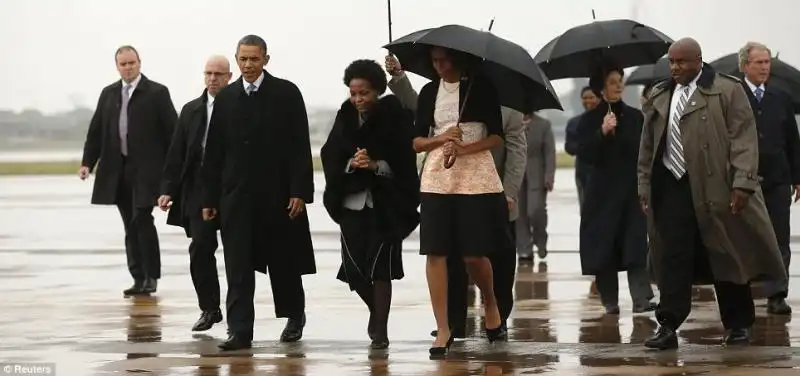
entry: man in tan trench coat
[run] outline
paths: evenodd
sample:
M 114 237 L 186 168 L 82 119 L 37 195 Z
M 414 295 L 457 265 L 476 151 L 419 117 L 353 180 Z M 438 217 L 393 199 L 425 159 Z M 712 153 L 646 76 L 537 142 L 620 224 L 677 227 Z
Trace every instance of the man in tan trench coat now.
M 786 278 L 774 232 L 770 223 L 758 179 L 758 146 L 755 120 L 747 96 L 737 78 L 716 73 L 711 66 L 703 63 L 700 46 L 692 39 L 686 38 L 673 43 L 668 53 L 672 78 L 656 84 L 644 106 L 645 122 L 641 139 L 638 169 L 639 194 L 643 207 L 653 221 L 650 259 L 661 295 L 659 308 L 656 313 L 660 326 L 656 334 L 645 342 L 646 347 L 661 349 L 677 348 L 678 344 L 676 331 L 690 313 L 692 283 L 714 283 L 721 318 L 726 331 L 724 342 L 729 345 L 748 343 L 754 316 L 754 307 L 748 283 L 759 277 Z

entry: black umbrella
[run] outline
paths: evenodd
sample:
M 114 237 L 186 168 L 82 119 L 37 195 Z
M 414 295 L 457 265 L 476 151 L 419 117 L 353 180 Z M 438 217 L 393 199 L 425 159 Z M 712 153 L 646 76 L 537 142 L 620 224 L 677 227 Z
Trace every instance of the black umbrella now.
M 599 64 L 611 63 L 621 68 L 650 64 L 654 64 L 659 58 L 665 55 L 673 40 L 660 31 L 635 21 L 624 19 L 619 20 L 597 21 L 572 28 L 545 45 L 534 58 L 551 80 L 565 78 L 590 77 Z
M 390 53 L 394 54 L 405 70 L 433 80 L 439 79 L 431 63 L 430 48 L 436 46 L 463 52 L 474 57 L 482 72 L 487 75 L 497 88 L 501 105 L 526 113 L 544 109 L 563 109 L 556 93 L 548 79 L 527 51 L 519 45 L 494 35 L 489 32 L 480 31 L 459 25 L 447 25 L 445 26 L 417 31 L 400 38 L 384 46 Z
M 649 85 L 662 80 L 670 78 L 671 74 L 668 59 L 665 57 L 660 59 L 654 64 L 647 65 L 639 67 L 629 74 L 626 81 L 626 85 Z
M 794 106 L 794 112 L 800 114 L 800 71 L 794 67 L 784 62 L 776 57 L 773 57 L 771 63 L 770 76 L 768 81 L 770 85 L 774 85 L 786 92 L 791 96 Z M 742 77 L 739 65 L 738 55 L 734 53 L 722 57 L 710 63 L 710 64 L 717 72 Z

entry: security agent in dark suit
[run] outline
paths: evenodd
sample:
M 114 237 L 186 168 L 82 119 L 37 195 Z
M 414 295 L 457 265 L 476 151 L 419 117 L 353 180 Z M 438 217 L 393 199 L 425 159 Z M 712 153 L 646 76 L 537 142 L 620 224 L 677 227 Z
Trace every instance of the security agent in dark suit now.
M 208 126 L 214 106 L 214 99 L 221 89 L 227 85 L 232 76 L 228 60 L 221 56 L 213 56 L 207 61 L 204 72 L 205 89 L 201 96 L 187 103 L 181 111 L 164 168 L 161 192 L 158 203 L 163 212 L 169 210 L 167 224 L 183 227 L 188 237 L 192 239 L 189 247 L 190 263 L 190 272 L 197 296 L 201 315 L 193 327 L 192 331 L 205 331 L 222 320 L 220 305 L 220 291 L 215 254 L 218 247 L 217 233 L 218 221 L 203 221 L 201 204 L 202 186 L 200 171 L 208 133 Z
M 739 50 L 739 64 L 743 74 L 742 84 L 747 94 L 756 119 L 759 144 L 759 175 L 766 205 L 787 273 L 791 259 L 790 240 L 790 209 L 793 192 L 795 203 L 800 197 L 800 138 L 790 96 L 769 83 L 771 59 L 771 52 L 764 44 L 749 42 Z M 785 300 L 788 294 L 788 280 L 768 281 L 765 286 L 768 299 L 767 312 L 771 314 L 790 315 L 792 310 Z
M 122 79 L 104 88 L 101 93 L 87 133 L 81 165 L 78 175 L 84 181 L 96 167 L 96 176 L 91 203 L 97 205 L 116 205 L 121 215 L 125 230 L 125 246 L 129 271 L 134 280 L 133 286 L 123 291 L 125 295 L 148 295 L 156 291 L 161 272 L 159 241 L 152 212 L 158 198 L 161 173 L 177 118 L 177 114 L 169 92 L 165 86 L 150 80 L 140 73 L 141 63 L 138 53 L 133 46 L 121 46 L 115 53 L 115 63 Z

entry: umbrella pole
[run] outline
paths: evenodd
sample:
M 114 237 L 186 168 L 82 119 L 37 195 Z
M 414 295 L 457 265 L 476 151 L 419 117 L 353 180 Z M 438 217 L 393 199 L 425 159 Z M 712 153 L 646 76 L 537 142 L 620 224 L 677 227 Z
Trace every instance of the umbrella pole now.
M 471 92 L 472 85 L 475 80 L 470 80 L 469 84 L 466 91 L 463 103 L 464 103 L 460 109 L 456 127 L 460 127 L 462 116 Z M 451 155 L 445 155 L 445 157 L 443 165 L 445 169 L 450 169 L 454 164 L 457 158 L 457 155 L 453 154 Z
M 388 33 L 389 43 L 391 43 L 393 39 L 392 36 L 392 21 L 391 4 L 391 0 L 387 0 L 388 26 Z

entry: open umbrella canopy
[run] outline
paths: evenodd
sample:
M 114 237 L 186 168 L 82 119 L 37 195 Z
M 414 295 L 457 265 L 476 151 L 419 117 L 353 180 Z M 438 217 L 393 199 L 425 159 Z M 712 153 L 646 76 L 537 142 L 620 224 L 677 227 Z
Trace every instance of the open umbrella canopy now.
M 539 51 L 534 59 L 542 68 L 545 73 L 551 80 L 565 78 L 589 77 L 600 64 L 613 64 L 622 68 L 656 63 L 659 58 L 665 55 L 673 40 L 663 33 L 648 26 L 632 20 L 618 19 L 619 20 L 597 21 L 572 28 L 552 40 Z
M 771 61 L 770 76 L 768 82 L 770 85 L 774 85 L 788 93 L 791 96 L 795 113 L 800 114 L 800 71 L 791 65 L 775 57 Z M 709 63 L 717 72 L 742 77 L 739 65 L 738 55 L 734 53 L 722 57 Z
M 669 62 L 667 58 L 663 57 L 654 64 L 645 65 L 637 68 L 629 74 L 626 80 L 626 85 L 649 85 L 658 81 L 670 78 L 671 74 L 669 66 Z
M 440 27 L 420 30 L 400 38 L 384 46 L 391 53 L 395 55 L 405 70 L 433 80 L 440 79 L 431 62 L 430 47 L 441 47 L 463 52 L 475 58 L 471 64 L 476 64 L 479 68 L 495 85 L 500 96 L 500 104 L 527 113 L 543 109 L 563 109 L 556 93 L 547 77 L 526 50 L 520 46 L 490 33 L 459 25 L 447 25 Z

